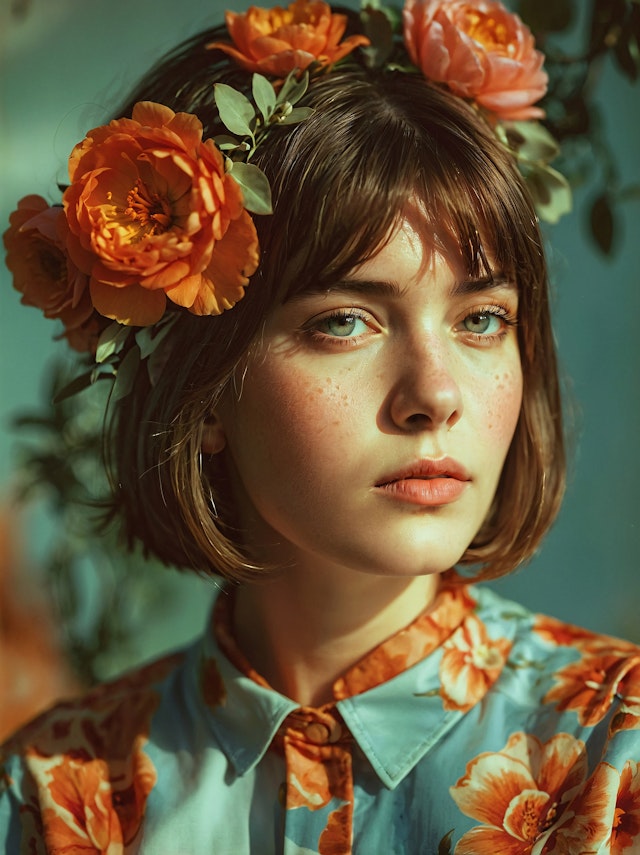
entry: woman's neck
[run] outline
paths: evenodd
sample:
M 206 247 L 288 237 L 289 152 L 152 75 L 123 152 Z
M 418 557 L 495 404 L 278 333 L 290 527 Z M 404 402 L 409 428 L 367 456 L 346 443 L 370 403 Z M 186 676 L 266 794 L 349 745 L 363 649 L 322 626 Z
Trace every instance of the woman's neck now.
M 304 706 L 319 706 L 333 699 L 332 686 L 336 679 L 371 650 L 407 625 L 433 602 L 439 586 L 439 576 L 391 577 L 359 573 L 342 568 L 325 568 L 322 573 L 293 568 L 265 581 L 242 586 L 237 595 L 234 619 L 234 629 L 238 645 L 254 667 L 273 688 Z

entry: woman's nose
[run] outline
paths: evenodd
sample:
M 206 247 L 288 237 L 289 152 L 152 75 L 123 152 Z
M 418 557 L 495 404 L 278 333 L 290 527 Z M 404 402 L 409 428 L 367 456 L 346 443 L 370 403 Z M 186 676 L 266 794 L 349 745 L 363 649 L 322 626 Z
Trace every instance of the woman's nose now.
M 407 345 L 398 357 L 397 367 L 399 371 L 389 402 L 389 413 L 395 427 L 410 431 L 433 430 L 444 426 L 448 431 L 461 418 L 463 405 L 460 386 L 457 380 L 453 358 L 444 342 L 435 335 L 428 335 L 423 337 L 417 346 Z

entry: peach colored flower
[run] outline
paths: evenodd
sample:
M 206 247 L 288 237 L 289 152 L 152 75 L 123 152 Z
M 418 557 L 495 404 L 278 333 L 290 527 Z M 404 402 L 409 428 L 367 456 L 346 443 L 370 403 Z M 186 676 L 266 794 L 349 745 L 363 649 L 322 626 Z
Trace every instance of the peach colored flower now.
M 89 277 L 77 268 L 66 252 L 68 228 L 62 207 L 52 207 L 39 195 L 29 195 L 20 200 L 17 208 L 10 216 L 10 228 L 2 235 L 7 250 L 6 263 L 13 276 L 14 287 L 23 294 L 21 303 L 41 309 L 47 318 L 60 319 L 65 328 L 64 335 L 76 350 L 91 350 L 91 341 L 97 336 L 98 330 L 88 289 Z
M 456 847 L 456 855 L 528 855 L 537 841 L 543 839 L 549 828 L 559 819 L 576 790 L 586 779 L 587 763 L 584 743 L 569 734 L 557 734 L 544 744 L 532 735 L 519 732 L 512 735 L 502 751 L 483 753 L 467 764 L 466 773 L 450 790 L 451 796 L 463 813 L 483 823 L 463 835 Z
M 132 118 L 115 120 L 93 130 L 74 148 L 69 161 L 70 185 L 62 197 L 70 230 L 67 245 L 72 258 L 79 268 L 90 276 L 91 297 L 97 311 L 124 324 L 145 325 L 155 323 L 164 313 L 167 298 L 197 314 L 219 314 L 242 298 L 246 284 L 258 265 L 258 242 L 253 221 L 243 206 L 241 189 L 225 171 L 224 159 L 212 140 L 202 141 L 202 124 L 193 114 L 175 113 L 165 106 L 143 101 L 134 107 Z
M 347 20 L 345 15 L 332 13 L 329 5 L 321 0 L 297 0 L 286 8 L 278 6 L 268 9 L 252 6 L 244 13 L 226 12 L 225 18 L 228 31 L 233 43 L 213 42 L 206 47 L 220 50 L 231 56 L 243 69 L 283 78 L 294 69 L 303 70 L 316 61 L 324 65 L 334 64 L 359 46 L 369 45 L 369 41 L 364 35 L 354 35 L 340 42 L 346 28 Z
M 619 651 L 605 652 L 587 653 L 579 660 L 560 669 L 554 674 L 555 685 L 545 696 L 544 703 L 556 702 L 558 710 L 575 710 L 582 725 L 593 726 L 602 720 L 610 710 L 621 684 L 630 672 L 638 673 L 640 666 L 640 655 L 633 657 L 621 655 Z
M 490 687 L 497 679 L 504 667 L 511 645 L 507 639 L 492 640 L 487 634 L 485 625 L 474 615 L 469 615 L 461 626 L 443 645 L 443 655 L 440 666 L 441 694 L 445 709 L 468 710 L 484 696 Z
M 455 94 L 472 99 L 502 119 L 514 120 L 529 119 L 544 116 L 544 111 L 533 106 L 546 92 L 548 77 L 542 68 L 544 56 L 534 48 L 534 37 L 517 15 L 508 12 L 501 3 L 490 0 L 407 0 L 403 12 L 405 45 L 412 61 L 429 80 L 446 84 Z

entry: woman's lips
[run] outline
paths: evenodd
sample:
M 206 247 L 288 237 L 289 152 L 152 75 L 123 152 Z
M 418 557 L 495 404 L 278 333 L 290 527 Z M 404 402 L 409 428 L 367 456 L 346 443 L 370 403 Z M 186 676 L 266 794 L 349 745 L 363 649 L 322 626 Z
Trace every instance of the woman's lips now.
M 449 458 L 436 459 L 424 459 L 380 480 L 376 485 L 376 489 L 393 498 L 416 505 L 434 507 L 451 503 L 457 500 L 467 488 L 471 479 L 465 468 L 456 461 Z

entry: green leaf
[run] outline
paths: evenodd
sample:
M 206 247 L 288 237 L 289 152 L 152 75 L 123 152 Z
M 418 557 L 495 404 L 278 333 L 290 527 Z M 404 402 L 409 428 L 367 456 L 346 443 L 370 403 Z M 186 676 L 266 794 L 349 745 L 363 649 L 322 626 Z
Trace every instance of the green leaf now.
M 165 315 L 161 321 L 153 326 L 141 328 L 135 335 L 136 343 L 140 351 L 140 358 L 145 359 L 151 355 L 162 342 L 170 332 L 178 317 L 178 313 L 174 312 Z
M 361 12 L 364 33 L 369 39 L 372 44 L 362 49 L 366 59 L 366 64 L 371 68 L 381 68 L 391 55 L 393 48 L 393 24 L 383 9 L 378 6 L 367 5 Z
M 535 205 L 536 210 L 540 219 L 552 224 L 556 223 L 563 215 L 570 212 L 572 208 L 572 193 L 568 182 L 565 177 L 555 170 L 548 166 L 541 166 L 537 165 L 523 171 Z
M 127 353 L 118 368 L 115 381 L 111 395 L 111 401 L 115 402 L 127 396 L 132 391 L 136 375 L 141 361 L 139 348 L 135 345 Z
M 250 126 L 255 118 L 255 111 L 249 100 L 241 93 L 227 84 L 217 83 L 214 86 L 214 97 L 221 121 L 229 131 L 236 135 L 253 137 L 253 132 Z
M 452 850 L 451 845 L 454 831 L 452 828 L 441 840 L 438 846 L 438 851 L 437 855 L 451 855 Z
M 56 405 L 76 394 L 88 387 L 93 383 L 93 368 L 91 371 L 79 376 L 59 390 L 53 398 L 53 404 Z
M 596 198 L 591 207 L 590 214 L 590 222 L 591 232 L 597 245 L 604 254 L 610 255 L 613 247 L 615 225 L 613 209 L 611 205 L 610 199 L 607 193 L 603 193 Z
M 614 47 L 614 55 L 620 69 L 631 82 L 635 82 L 638 77 L 640 69 L 640 55 L 637 38 L 631 29 L 625 28 L 620 33 Z
M 299 101 L 303 97 L 307 90 L 309 82 L 309 74 L 306 70 L 299 80 L 298 80 L 295 70 L 288 75 L 278 93 L 276 102 L 278 105 L 287 102 L 293 105 Z
M 265 215 L 272 213 L 272 207 L 271 192 L 268 180 L 262 171 L 254 165 L 241 162 L 234 162 L 231 166 L 230 174 L 242 189 L 244 207 L 252 213 Z
M 297 107 L 292 109 L 289 113 L 284 116 L 279 120 L 279 124 L 286 125 L 292 125 L 303 121 L 309 118 L 316 111 L 312 108 L 308 107 Z
M 254 73 L 252 80 L 252 92 L 255 102 L 263 117 L 265 123 L 267 123 L 276 106 L 276 94 L 274 89 L 270 82 L 262 75 Z
M 95 361 L 99 364 L 104 362 L 112 355 L 119 352 L 122 348 L 131 330 L 131 327 L 115 322 L 107 327 L 101 334 L 99 338 L 96 352 Z
M 496 128 L 496 133 L 505 145 L 517 152 L 518 158 L 533 162 L 549 163 L 559 154 L 560 149 L 556 141 L 546 128 L 541 123 L 530 121 L 510 121 L 499 123 Z
M 217 147 L 222 151 L 231 149 L 235 149 L 243 145 L 243 143 L 233 136 L 221 134 L 214 137 L 213 140 Z
M 518 7 L 518 14 L 536 34 L 540 34 L 563 31 L 573 23 L 574 16 L 573 0 L 553 0 L 553 2 L 541 2 L 541 0 L 520 0 Z

